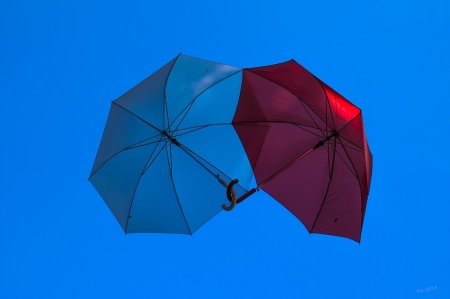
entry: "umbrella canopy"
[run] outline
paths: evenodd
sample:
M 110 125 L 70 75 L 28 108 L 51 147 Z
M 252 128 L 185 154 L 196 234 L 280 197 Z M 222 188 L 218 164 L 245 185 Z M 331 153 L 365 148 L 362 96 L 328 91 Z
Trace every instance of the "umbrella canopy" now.
M 245 192 L 252 177 L 252 169 L 238 136 L 231 123 L 239 100 L 242 78 L 242 69 L 199 59 L 184 55 L 180 55 L 120 97 L 112 103 L 106 126 L 89 179 L 108 206 L 121 226 L 126 233 L 150 232 L 191 234 L 220 211 L 227 200 L 224 194 L 224 187 L 218 183 L 217 178 L 228 182 L 233 178 L 239 178 L 240 183 L 236 190 L 238 196 Z
M 293 60 L 272 66 L 242 69 L 199 59 L 180 55 L 112 103 L 104 134 L 89 179 L 102 197 L 126 233 L 155 232 L 191 234 L 224 208 L 229 210 L 259 189 L 264 190 L 301 220 L 309 232 L 343 236 L 359 242 L 371 179 L 372 159 L 364 132 L 361 110 L 352 104 Z M 253 173 L 259 186 L 247 191 Z M 223 185 L 228 186 L 227 195 L 232 204 L 227 208 Z
M 301 220 L 310 233 L 319 233 L 346 237 L 359 242 L 361 234 L 372 171 L 372 156 L 369 149 L 364 130 L 361 110 L 348 101 L 292 59 L 287 62 L 270 66 L 244 69 L 243 74 L 243 83 L 239 102 L 233 123 L 245 148 L 252 166 L 258 186 L 269 194 Z

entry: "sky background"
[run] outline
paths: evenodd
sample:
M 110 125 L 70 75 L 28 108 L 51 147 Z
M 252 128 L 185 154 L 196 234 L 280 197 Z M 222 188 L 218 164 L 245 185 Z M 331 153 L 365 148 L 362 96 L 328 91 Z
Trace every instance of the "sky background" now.
M 0 6 L 0 197 L 0 298 L 362 298 L 450 298 L 450 198 L 448 193 L 449 165 L 449 137 L 450 1 L 261 1 L 91 1 L 1 1 Z M 372 185 L 360 244 L 343 238 L 309 234 L 301 223 L 277 202 L 261 192 L 247 200 L 230 213 L 221 212 L 192 236 L 155 234 L 125 235 L 101 198 L 87 180 L 99 145 L 111 102 L 180 53 L 241 67 L 253 67 L 281 62 L 293 58 L 363 110 L 366 132 L 374 159 Z

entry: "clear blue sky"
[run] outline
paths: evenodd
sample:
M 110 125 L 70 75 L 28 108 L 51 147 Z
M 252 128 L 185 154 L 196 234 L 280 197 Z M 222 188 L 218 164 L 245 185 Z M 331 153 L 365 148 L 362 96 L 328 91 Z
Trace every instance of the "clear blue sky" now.
M 448 191 L 449 167 L 449 137 L 450 1 L 171 1 L 3 1 L 0 5 L 0 137 L 0 298 L 22 298 L 450 298 L 450 199 Z M 260 192 L 229 213 L 221 213 L 192 236 L 143 234 L 126 236 L 96 191 L 87 181 L 112 101 L 180 53 L 241 67 L 252 67 L 295 59 L 363 110 L 367 135 L 374 158 L 373 177 L 361 244 L 343 238 L 309 234 L 300 222 L 275 201 Z

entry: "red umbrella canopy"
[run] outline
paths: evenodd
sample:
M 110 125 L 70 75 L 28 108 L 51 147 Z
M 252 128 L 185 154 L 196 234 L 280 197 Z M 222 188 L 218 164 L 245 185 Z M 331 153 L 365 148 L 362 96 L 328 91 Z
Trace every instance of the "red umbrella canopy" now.
M 345 237 L 360 242 L 365 211 L 370 185 L 372 169 L 372 158 L 365 135 L 361 110 L 313 75 L 292 59 L 284 63 L 262 67 L 244 69 L 239 103 L 233 121 L 233 125 L 241 140 L 253 169 L 258 186 L 278 201 L 302 222 L 310 233 L 318 233 Z

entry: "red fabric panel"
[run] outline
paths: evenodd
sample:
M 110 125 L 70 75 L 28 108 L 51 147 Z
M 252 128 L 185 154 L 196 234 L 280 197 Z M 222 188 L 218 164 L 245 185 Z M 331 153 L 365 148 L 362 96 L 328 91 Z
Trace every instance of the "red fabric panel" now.
M 261 188 L 265 191 L 279 202 L 301 221 L 308 231 L 312 230 L 315 221 L 326 193 L 329 180 L 328 152 L 322 147 L 310 153 L 306 158 L 299 161 Z
M 327 119 L 327 100 L 321 84 L 313 75 L 300 65 L 293 60 L 274 65 L 262 67 L 246 69 L 245 71 L 254 73 L 269 80 L 290 92 L 301 100 L 309 107 L 324 121 Z
M 336 143 L 335 150 L 333 150 L 335 141 L 333 139 L 328 143 L 331 144 L 330 151 L 334 156 L 331 160 L 332 162 L 332 173 L 326 196 L 323 200 L 323 204 L 320 210 L 317 214 L 317 219 L 311 231 L 311 232 L 316 233 L 326 234 L 346 237 L 358 242 L 360 241 L 361 229 L 361 205 L 361 194 L 358 180 L 352 171 L 349 167 L 350 162 L 342 146 Z
M 310 108 L 299 100 L 298 97 L 280 85 L 276 84 L 265 78 L 244 69 L 240 98 L 234 118 L 232 123 L 251 122 L 288 122 L 297 124 L 312 130 L 318 134 L 326 130 L 326 123 Z M 331 127 L 327 129 L 331 132 Z M 322 94 L 324 90 L 320 89 Z
M 244 125 L 234 124 L 234 127 L 243 145 L 249 159 L 252 169 L 256 169 L 256 167 L 259 157 L 259 155 L 262 149 L 267 135 L 270 128 L 270 123 L 258 123 L 254 124 L 246 124 Z
M 350 158 L 355 169 L 358 175 L 361 191 L 362 213 L 364 218 L 365 209 L 370 187 L 372 168 L 372 156 L 369 149 L 365 135 L 363 125 L 362 115 L 361 114 L 339 132 L 340 136 L 338 142 L 342 144 L 346 153 Z

